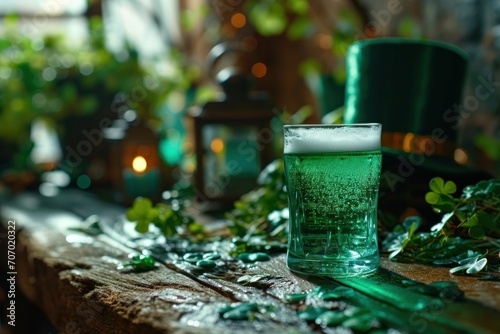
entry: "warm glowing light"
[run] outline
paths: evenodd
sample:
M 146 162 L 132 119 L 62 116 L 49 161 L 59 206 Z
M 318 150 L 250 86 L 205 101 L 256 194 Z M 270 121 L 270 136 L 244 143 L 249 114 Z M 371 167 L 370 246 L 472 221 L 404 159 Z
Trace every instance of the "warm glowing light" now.
M 403 151 L 407 152 L 411 152 L 412 151 L 415 135 L 412 133 L 407 133 L 404 138 L 403 143 Z
M 458 148 L 454 151 L 454 160 L 459 164 L 464 164 L 468 163 L 469 159 L 467 152 L 464 149 Z
M 255 77 L 260 78 L 264 77 L 265 76 L 267 72 L 267 68 L 266 65 L 260 62 L 256 63 L 252 66 L 252 73 Z
M 138 156 L 133 159 L 132 166 L 133 170 L 137 172 L 143 172 L 145 171 L 147 167 L 147 163 L 144 157 L 140 156 Z
M 236 28 L 242 28 L 246 23 L 246 16 L 241 13 L 235 13 L 231 18 L 231 24 Z
M 218 154 L 222 152 L 224 148 L 224 142 L 219 138 L 214 138 L 210 144 L 210 147 L 212 151 L 216 154 Z

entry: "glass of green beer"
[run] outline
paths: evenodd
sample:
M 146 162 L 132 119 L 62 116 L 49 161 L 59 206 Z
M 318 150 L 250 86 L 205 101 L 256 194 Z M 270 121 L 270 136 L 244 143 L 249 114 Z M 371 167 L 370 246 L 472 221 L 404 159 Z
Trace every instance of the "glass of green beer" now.
M 284 152 L 285 174 L 290 214 L 287 267 L 294 272 L 311 275 L 321 275 L 335 277 L 349 277 L 367 274 L 376 270 L 380 263 L 377 242 L 377 204 L 381 165 L 380 141 L 381 137 L 381 125 L 376 123 L 366 124 L 313 125 L 284 125 Z

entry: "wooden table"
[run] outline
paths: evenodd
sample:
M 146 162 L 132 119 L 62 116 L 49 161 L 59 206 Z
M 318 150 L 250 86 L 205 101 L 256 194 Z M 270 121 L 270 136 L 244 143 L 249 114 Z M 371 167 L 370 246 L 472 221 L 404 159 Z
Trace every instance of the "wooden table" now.
M 382 268 L 371 278 L 333 280 L 325 278 L 299 277 L 286 270 L 284 254 L 276 255 L 269 261 L 243 266 L 239 261 L 227 262 L 239 270 L 228 270 L 224 277 L 211 272 L 201 273 L 192 265 L 168 256 L 159 259 L 156 270 L 140 272 L 117 270 L 117 266 L 131 253 L 147 246 L 147 240 L 133 242 L 125 233 L 129 226 L 122 220 L 124 208 L 106 204 L 85 193 L 68 190 L 56 197 L 46 198 L 28 192 L 1 204 L 0 211 L 2 219 L 1 244 L 3 248 L 1 261 L 3 273 L 12 272 L 16 282 L 16 297 L 21 292 L 45 313 L 52 324 L 62 333 L 284 333 L 335 332 L 330 328 L 324 328 L 297 318 L 297 311 L 304 307 L 299 304 L 290 304 L 283 301 L 285 294 L 292 292 L 308 292 L 319 286 L 346 286 L 354 288 L 354 294 L 345 301 L 337 301 L 334 307 L 341 308 L 343 304 L 367 307 L 373 311 L 385 326 L 404 332 L 427 333 L 500 333 L 500 283 L 491 281 L 481 281 L 474 277 L 454 276 L 445 268 L 397 263 L 382 259 Z M 413 293 L 401 286 L 404 278 L 426 283 L 455 280 L 467 298 L 462 301 L 455 301 Z M 219 309 L 242 302 L 270 305 L 275 309 L 274 315 L 258 315 L 254 321 L 223 319 Z M 70 228 L 82 226 L 83 217 L 96 213 L 109 222 L 107 233 L 94 236 L 75 231 Z M 7 227 L 10 221 L 15 221 L 16 231 L 15 268 L 7 267 Z M 30 321 L 30 316 L 16 309 L 15 320 L 17 324 Z M 240 279 L 244 275 L 263 278 L 257 282 L 244 284 Z M 4 303 L 10 299 L 4 295 Z

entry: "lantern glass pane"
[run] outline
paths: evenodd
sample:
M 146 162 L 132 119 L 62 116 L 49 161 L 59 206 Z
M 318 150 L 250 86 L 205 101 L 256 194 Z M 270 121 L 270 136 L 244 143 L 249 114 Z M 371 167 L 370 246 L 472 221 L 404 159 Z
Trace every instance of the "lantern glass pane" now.
M 253 127 L 235 126 L 231 127 L 223 125 L 208 125 L 203 128 L 202 132 L 204 149 L 204 192 L 209 197 L 213 197 L 227 196 L 236 193 L 240 193 L 248 191 L 255 187 L 256 178 L 260 170 L 260 153 L 259 146 L 257 142 L 257 129 Z

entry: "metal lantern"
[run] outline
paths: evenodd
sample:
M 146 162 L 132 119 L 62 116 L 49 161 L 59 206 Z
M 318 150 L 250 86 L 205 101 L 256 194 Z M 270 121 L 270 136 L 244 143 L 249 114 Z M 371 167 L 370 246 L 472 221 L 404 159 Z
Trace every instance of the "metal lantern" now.
M 253 95 L 249 94 L 250 83 L 248 77 L 234 68 L 225 68 L 215 78 L 224 90 L 224 98 L 218 101 L 208 102 L 203 106 L 190 110 L 190 116 L 194 124 L 194 135 L 197 164 L 196 175 L 196 186 L 199 198 L 212 202 L 231 203 L 245 193 L 255 187 L 258 174 L 273 158 L 272 144 L 273 134 L 270 123 L 274 115 L 272 102 L 264 95 Z

